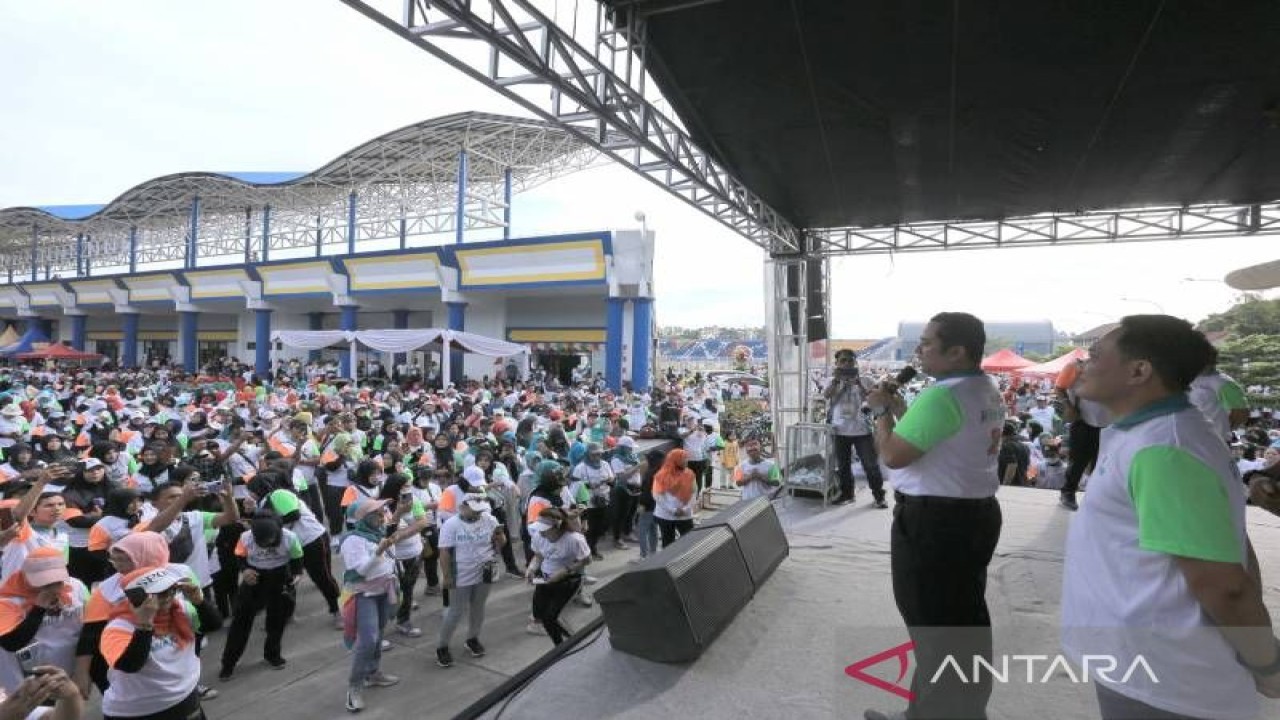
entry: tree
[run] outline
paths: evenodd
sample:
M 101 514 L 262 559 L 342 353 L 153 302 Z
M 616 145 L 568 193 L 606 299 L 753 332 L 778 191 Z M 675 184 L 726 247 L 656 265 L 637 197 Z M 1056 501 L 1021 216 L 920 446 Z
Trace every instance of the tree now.
M 1280 335 L 1268 334 L 1253 334 L 1228 340 L 1219 345 L 1219 369 L 1231 376 L 1245 389 L 1252 387 L 1269 389 L 1262 392 L 1249 393 L 1252 401 L 1261 402 L 1270 400 L 1280 388 Z
M 1236 337 L 1242 337 L 1252 335 L 1273 335 L 1280 331 L 1280 299 L 1266 300 L 1255 294 L 1246 293 L 1227 311 L 1210 315 L 1199 324 L 1199 329 L 1206 332 L 1217 331 L 1225 331 Z

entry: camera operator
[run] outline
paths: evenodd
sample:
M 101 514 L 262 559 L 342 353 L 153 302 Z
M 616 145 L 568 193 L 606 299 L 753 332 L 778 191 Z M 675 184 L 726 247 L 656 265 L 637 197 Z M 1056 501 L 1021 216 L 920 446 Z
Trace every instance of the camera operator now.
M 835 355 L 836 366 L 830 383 L 824 392 L 828 405 L 828 419 L 834 430 L 834 438 L 840 494 L 835 501 L 836 504 L 847 504 L 854 500 L 854 481 L 852 471 L 852 451 L 856 450 L 873 494 L 875 508 L 887 508 L 881 472 L 868 416 L 863 411 L 865 396 L 871 389 L 871 383 L 860 376 L 854 351 L 842 348 Z

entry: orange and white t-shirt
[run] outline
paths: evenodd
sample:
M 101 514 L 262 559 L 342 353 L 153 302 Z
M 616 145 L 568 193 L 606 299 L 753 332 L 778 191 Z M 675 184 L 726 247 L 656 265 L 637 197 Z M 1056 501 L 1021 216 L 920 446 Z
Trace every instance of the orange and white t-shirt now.
M 70 577 L 67 582 L 70 586 L 70 603 L 56 614 L 47 613 L 33 641 L 39 644 L 36 649 L 36 664 L 57 666 L 71 675 L 75 667 L 75 651 L 83 623 L 84 613 L 90 592 L 82 582 Z M 0 634 L 6 634 L 18 627 L 26 617 L 29 605 L 24 599 L 16 597 L 0 598 Z M 14 691 L 22 681 L 23 673 L 13 653 L 0 653 L 0 686 L 10 692 Z
M 102 699 L 102 712 L 105 716 L 128 717 L 151 715 L 179 704 L 194 691 L 199 680 L 201 668 L 194 641 L 182 643 L 172 635 L 153 636 L 149 657 L 139 672 L 124 672 L 114 668 L 131 642 L 135 628 L 131 619 L 119 617 L 108 622 L 100 642 L 100 649 L 109 666 L 108 679 L 110 685 Z M 176 600 L 190 614 L 194 612 L 185 601 Z

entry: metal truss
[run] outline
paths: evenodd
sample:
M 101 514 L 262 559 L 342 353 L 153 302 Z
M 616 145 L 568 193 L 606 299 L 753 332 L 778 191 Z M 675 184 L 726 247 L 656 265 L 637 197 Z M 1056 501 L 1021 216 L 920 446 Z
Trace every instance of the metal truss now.
M 360 0 L 341 0 L 349 6 L 520 105 L 563 128 L 777 256 L 803 253 L 801 232 L 742 183 L 727 168 L 693 142 L 683 127 L 660 108 L 664 105 L 646 71 L 645 15 L 633 5 L 606 10 L 601 4 L 589 3 L 580 11 L 576 2 L 566 18 L 551 17 L 529 0 L 405 0 L 401 19 L 395 19 Z M 559 13 L 559 3 L 543 2 L 554 7 L 552 15 Z
M 420 123 L 388 133 L 345 154 L 312 173 L 281 182 L 259 184 L 223 175 L 190 172 L 143 182 L 84 220 L 63 220 L 35 207 L 0 210 L 0 280 L 17 283 L 182 267 L 186 264 L 193 216 L 196 220 L 195 267 L 211 267 L 310 254 L 324 256 L 369 250 L 370 242 L 397 240 L 405 246 L 421 246 L 423 236 L 455 232 L 458 223 L 459 157 L 465 152 L 468 166 L 461 219 L 464 230 L 503 228 L 509 223 L 508 188 L 514 194 L 601 162 L 600 153 L 572 134 L 541 121 L 477 113 L 462 113 Z M 350 202 L 355 195 L 355 223 L 351 223 Z
M 1280 202 L 1249 205 L 1203 205 L 1182 207 L 1041 214 L 993 221 L 928 222 L 877 227 L 813 229 L 809 231 L 813 253 L 826 256 L 861 255 L 948 250 L 1090 244 L 1280 234 Z

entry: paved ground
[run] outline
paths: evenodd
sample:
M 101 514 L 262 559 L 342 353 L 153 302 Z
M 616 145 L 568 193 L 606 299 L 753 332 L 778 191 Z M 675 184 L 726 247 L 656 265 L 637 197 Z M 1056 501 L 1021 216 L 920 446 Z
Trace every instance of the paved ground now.
M 412 619 L 425 633 L 417 639 L 402 637 L 391 629 L 387 637 L 395 647 L 384 655 L 382 669 L 403 679 L 396 687 L 366 691 L 363 718 L 450 718 L 554 647 L 547 636 L 526 633 L 532 592 L 524 582 L 505 578 L 495 586 L 488 601 L 483 641 L 489 654 L 479 659 L 470 657 L 461 643 L 465 636 L 465 618 L 452 644 L 455 666 L 444 670 L 435 664 L 436 635 L 442 619 L 442 598 L 422 596 L 423 580 L 417 593 L 420 607 Z M 225 630 L 211 635 L 204 653 L 203 682 L 219 690 L 220 696 L 204 705 L 209 720 L 236 718 L 303 718 L 321 720 L 350 717 L 343 707 L 351 657 L 343 647 L 340 632 L 333 629 L 322 597 L 305 577 L 300 585 L 298 610 L 284 637 L 285 669 L 273 670 L 262 661 L 262 615 L 232 681 L 220 682 L 217 677 Z M 638 557 L 638 549 L 615 550 L 608 539 L 599 543 L 605 560 L 593 563 L 587 571 L 602 582 L 623 570 L 631 558 Z M 572 628 L 580 628 L 599 614 L 597 606 L 587 609 L 571 603 L 562 616 Z M 96 690 L 89 718 L 101 718 Z M 517 545 L 517 559 L 523 567 L 523 558 Z

